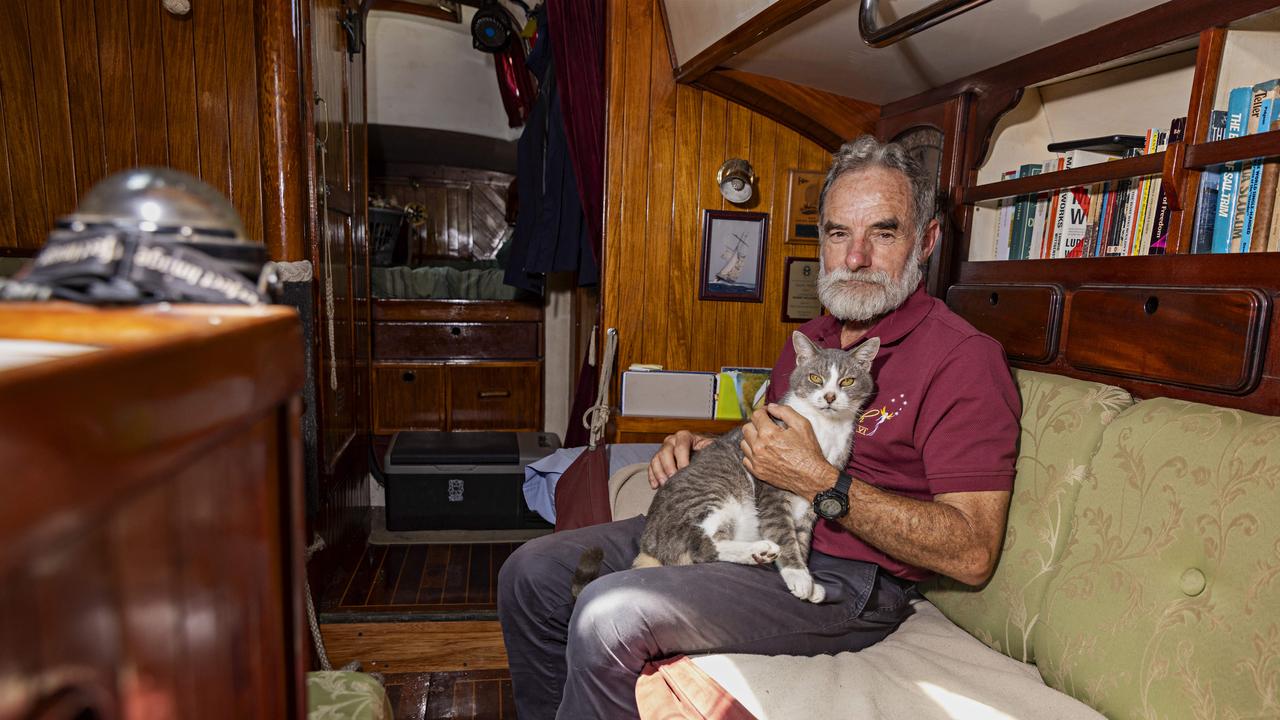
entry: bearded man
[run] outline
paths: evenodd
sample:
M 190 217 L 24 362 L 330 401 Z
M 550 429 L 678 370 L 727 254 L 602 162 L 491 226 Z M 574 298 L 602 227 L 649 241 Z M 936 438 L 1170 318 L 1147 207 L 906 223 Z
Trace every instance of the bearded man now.
M 853 453 L 846 468 L 826 463 L 809 423 L 791 408 L 775 404 L 784 394 L 797 358 L 788 342 L 773 370 L 769 405 L 755 413 L 743 434 L 744 467 L 761 480 L 808 498 L 841 499 L 822 503 L 808 561 L 813 578 L 827 589 L 824 603 L 797 602 L 780 577 L 761 568 L 723 562 L 630 570 L 644 525 L 638 518 L 546 536 L 521 546 L 501 569 L 498 606 L 520 718 L 619 718 L 636 716 L 634 685 L 646 662 L 683 653 L 829 654 L 862 649 L 886 637 L 909 613 L 915 583 L 937 572 L 968 584 L 983 584 L 993 571 L 1003 537 L 1016 456 L 1020 402 L 1000 346 L 923 291 L 921 267 L 940 239 L 930 179 L 902 148 L 864 135 L 837 152 L 820 194 L 821 265 L 819 295 L 829 313 L 799 328 L 820 346 L 851 349 L 867 338 L 879 337 L 881 346 L 871 370 L 877 386 L 857 425 Z M 650 484 L 656 489 L 710 440 L 683 430 L 667 438 L 649 467 Z M 603 547 L 602 576 L 585 589 L 574 606 L 569 580 L 584 549 Z

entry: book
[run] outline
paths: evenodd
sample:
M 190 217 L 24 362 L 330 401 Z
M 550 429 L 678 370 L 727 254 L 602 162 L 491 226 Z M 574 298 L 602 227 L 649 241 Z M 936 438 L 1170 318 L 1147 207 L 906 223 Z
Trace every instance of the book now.
M 1027 259 L 1029 250 L 1030 238 L 1034 223 L 1034 195 L 1027 195 L 1016 196 L 1011 233 L 1009 259 Z M 1017 177 L 1026 177 L 1040 174 L 1042 170 L 1042 165 L 1028 163 L 1019 166 Z
M 1211 252 L 1212 248 L 1213 235 L 1221 182 L 1221 171 L 1214 168 L 1207 168 L 1201 174 L 1197 197 L 1192 239 L 1191 252 L 1201 254 Z M 1214 110 L 1210 115 L 1208 131 L 1206 137 L 1209 142 L 1222 140 L 1226 127 L 1226 111 Z
M 1163 253 L 1163 248 L 1158 248 L 1154 253 L 1151 246 L 1157 232 L 1162 194 L 1162 179 L 1160 175 L 1152 176 L 1149 191 L 1149 196 L 1144 224 L 1144 232 L 1138 254 L 1143 255 Z M 1153 138 L 1154 152 L 1159 152 L 1167 149 L 1168 135 L 1168 129 L 1155 129 Z M 1167 214 L 1167 199 L 1164 206 Z
M 1280 160 L 1270 158 L 1262 162 L 1262 180 L 1258 187 L 1258 208 L 1252 234 L 1256 240 L 1250 250 L 1280 252 L 1280 202 L 1275 202 L 1280 194 Z M 1271 126 L 1267 128 L 1268 132 L 1280 130 L 1280 108 L 1271 107 Z M 1272 105 L 1280 101 L 1280 88 L 1276 88 L 1272 97 Z
M 1061 211 L 1063 215 L 1062 236 L 1052 256 L 1056 258 L 1073 257 L 1080 257 L 1080 243 L 1085 237 L 1090 211 L 1093 204 L 1090 200 L 1090 189 L 1084 185 L 1063 189 L 1061 196 Z M 1104 154 L 1082 149 L 1066 151 L 1063 160 L 1064 170 L 1108 161 L 1110 157 Z
M 999 200 L 997 204 L 999 209 L 999 213 L 997 221 L 997 230 L 993 249 L 992 258 L 996 260 L 1008 260 L 1010 256 L 1011 236 L 1015 197 L 1006 197 Z M 1001 181 L 1005 181 L 1016 178 L 1017 174 L 1016 170 L 1002 172 Z
M 1145 254 L 1142 240 L 1145 236 L 1145 231 L 1147 227 L 1147 209 L 1152 181 L 1152 176 L 1145 176 L 1139 179 L 1131 231 L 1128 243 L 1128 251 L 1130 255 Z M 1159 129 L 1155 128 L 1149 128 L 1146 134 L 1146 143 L 1141 151 L 1146 156 L 1155 152 Z
M 1167 189 L 1162 186 L 1157 199 L 1156 216 L 1153 225 L 1148 254 L 1165 254 L 1167 245 L 1170 213 L 1167 195 Z M 1185 131 L 1186 117 L 1172 119 L 1166 138 L 1161 140 L 1161 149 L 1166 149 L 1168 144 L 1182 141 Z
M 1039 257 L 1047 259 L 1053 257 L 1053 247 L 1061 226 L 1061 216 L 1059 210 L 1061 200 L 1062 190 L 1050 191 L 1050 199 L 1046 215 L 1046 219 L 1041 253 Z M 1045 172 L 1056 172 L 1064 169 L 1064 158 L 1060 156 L 1051 161 L 1054 169 Z
M 1113 214 L 1107 232 L 1107 241 L 1102 254 L 1109 257 L 1120 256 L 1128 254 L 1127 249 L 1128 234 L 1131 229 L 1131 207 L 1133 200 L 1135 182 L 1133 178 L 1122 178 L 1116 181 L 1116 200 Z
M 1035 209 L 1029 247 L 1028 259 L 1040 259 L 1045 257 L 1045 247 L 1046 229 L 1051 227 L 1052 222 L 1050 213 L 1050 209 L 1053 201 L 1056 197 L 1056 193 L 1048 191 L 1037 193 L 1034 197 L 1034 205 Z M 1044 161 L 1041 166 L 1041 173 L 1051 173 L 1057 170 L 1058 159 Z
M 1277 191 L 1280 184 L 1280 161 L 1273 158 L 1263 160 L 1258 181 L 1258 194 L 1250 248 L 1250 252 L 1274 251 L 1280 249 L 1274 246 L 1273 239 L 1276 230 L 1273 216 Z M 1280 130 L 1280 93 L 1280 85 L 1271 91 L 1269 98 L 1272 103 L 1271 122 L 1264 128 L 1259 128 L 1259 132 Z
M 715 419 L 739 420 L 748 418 L 757 407 L 763 404 L 762 389 L 766 389 L 771 376 L 771 368 L 734 367 L 723 367 L 717 377 Z
M 1261 179 L 1262 164 L 1260 159 L 1255 159 L 1243 164 L 1239 186 L 1239 195 L 1233 229 L 1233 245 L 1238 241 L 1238 247 L 1233 251 L 1248 252 L 1250 243 L 1252 226 L 1257 199 L 1257 186 Z M 1268 96 L 1280 81 L 1272 80 L 1253 85 L 1250 97 L 1249 114 L 1245 134 L 1249 135 L 1256 134 L 1260 125 L 1265 128 L 1270 124 L 1271 104 Z
M 1075 254 L 1071 257 L 1078 257 L 1087 258 L 1095 255 L 1101 220 L 1105 217 L 1105 208 L 1109 199 L 1108 188 L 1108 183 L 1095 183 L 1089 187 L 1090 205 L 1083 236 L 1075 249 Z
M 1233 243 L 1234 220 L 1239 195 L 1240 167 L 1238 162 L 1228 162 L 1223 166 L 1211 253 L 1230 253 Z M 1248 108 L 1252 93 L 1252 88 L 1246 86 L 1232 89 L 1230 93 L 1227 112 L 1227 124 L 1223 139 L 1229 139 L 1242 136 L 1246 128 Z M 1238 248 L 1238 237 L 1236 243 Z

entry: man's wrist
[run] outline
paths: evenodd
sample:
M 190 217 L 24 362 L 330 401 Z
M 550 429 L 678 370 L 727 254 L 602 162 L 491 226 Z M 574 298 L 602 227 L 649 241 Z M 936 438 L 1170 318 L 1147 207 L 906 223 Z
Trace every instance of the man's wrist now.
M 816 498 L 817 494 L 833 487 L 834 487 L 839 477 L 839 470 L 828 463 L 822 463 L 817 472 L 813 477 L 814 486 L 808 494 L 810 501 Z

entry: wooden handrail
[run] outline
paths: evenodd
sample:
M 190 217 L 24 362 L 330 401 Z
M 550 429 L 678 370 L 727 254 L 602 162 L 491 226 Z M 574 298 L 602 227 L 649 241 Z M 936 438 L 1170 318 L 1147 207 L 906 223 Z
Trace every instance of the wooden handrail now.
M 1280 131 L 1270 131 L 1262 133 L 1224 140 L 1191 145 L 1187 149 L 1185 166 L 1189 168 L 1205 168 L 1231 161 L 1249 160 L 1254 158 L 1280 156 Z
M 1163 168 L 1165 152 L 1122 159 L 1054 172 L 974 186 L 963 190 L 962 203 L 969 204 L 997 198 L 1035 193 L 1056 189 L 1124 178 L 1160 174 Z
M 876 28 L 877 18 L 878 0 L 861 0 L 859 12 L 859 29 L 861 37 L 865 44 L 874 48 L 886 47 L 983 4 L 990 0 L 939 0 L 929 6 L 900 19 L 886 27 Z

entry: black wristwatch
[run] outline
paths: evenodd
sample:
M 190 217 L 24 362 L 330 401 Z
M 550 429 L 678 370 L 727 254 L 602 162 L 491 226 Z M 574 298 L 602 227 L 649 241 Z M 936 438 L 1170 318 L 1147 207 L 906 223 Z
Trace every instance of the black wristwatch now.
M 834 487 L 816 494 L 813 504 L 814 511 L 818 516 L 831 520 L 836 520 L 845 516 L 849 511 L 849 504 L 848 495 L 852 482 L 852 478 L 847 472 L 841 471 Z

